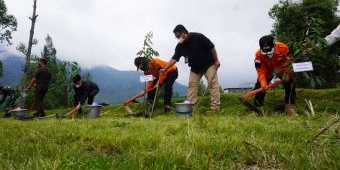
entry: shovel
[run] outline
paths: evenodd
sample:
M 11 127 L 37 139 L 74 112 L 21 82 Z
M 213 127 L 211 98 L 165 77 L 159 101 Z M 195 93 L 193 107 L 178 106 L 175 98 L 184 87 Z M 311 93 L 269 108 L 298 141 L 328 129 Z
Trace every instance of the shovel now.
M 239 98 L 239 99 L 241 102 L 243 104 L 259 115 L 262 115 L 262 111 L 258 108 L 253 105 L 246 100 L 247 99 L 252 96 L 258 93 L 264 91 L 262 90 L 264 89 L 260 88 L 255 90 L 248 92 L 250 93 L 247 93 Z M 280 80 L 278 81 L 277 81 L 267 85 L 265 88 L 266 89 L 272 88 L 273 87 L 279 84 L 284 83 L 282 82 L 284 81 Z

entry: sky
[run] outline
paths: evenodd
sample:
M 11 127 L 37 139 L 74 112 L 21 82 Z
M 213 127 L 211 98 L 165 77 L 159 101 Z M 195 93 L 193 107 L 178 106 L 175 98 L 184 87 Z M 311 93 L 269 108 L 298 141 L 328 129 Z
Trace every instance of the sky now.
M 69 61 L 76 61 L 83 67 L 89 68 L 99 66 L 107 65 L 119 70 L 136 70 L 133 62 L 137 52 L 142 49 L 144 37 L 148 32 L 152 31 L 154 36 L 152 40 L 154 49 L 159 52 L 161 58 L 167 61 L 173 56 L 177 41 L 172 31 L 177 24 L 182 24 L 191 32 L 199 32 L 208 37 L 215 45 L 221 65 L 218 76 L 221 88 L 234 87 L 241 87 L 256 81 L 256 72 L 253 61 L 255 52 L 258 48 L 258 40 L 262 36 L 270 33 L 274 20 L 269 17 L 268 12 L 280 0 L 263 0 L 259 1 L 249 0 L 140 0 L 126 0 L 122 1 L 110 0 L 37 0 L 37 12 L 38 16 L 36 24 L 34 37 L 38 40 L 38 44 L 31 49 L 34 54 L 40 55 L 44 45 L 46 36 L 50 34 L 57 52 L 57 58 Z M 8 10 L 7 13 L 15 16 L 18 21 L 17 31 L 13 33 L 12 46 L 7 47 L 10 52 L 19 54 L 15 48 L 20 43 L 27 44 L 29 36 L 31 22 L 29 18 L 32 14 L 33 0 L 4 0 Z M 177 64 L 179 71 L 178 82 L 186 86 L 190 69 L 184 62 L 184 57 Z

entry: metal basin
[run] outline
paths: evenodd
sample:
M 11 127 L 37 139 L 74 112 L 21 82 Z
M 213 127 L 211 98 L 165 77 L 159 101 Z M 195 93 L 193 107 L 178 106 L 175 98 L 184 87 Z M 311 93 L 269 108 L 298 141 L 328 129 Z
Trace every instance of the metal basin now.
M 21 119 L 28 116 L 27 111 L 27 109 L 18 109 L 20 110 L 15 110 L 11 112 L 13 116 L 14 119 Z
M 175 103 L 174 105 L 175 107 L 176 115 L 180 117 L 190 117 L 192 116 L 193 104 L 189 103 Z
M 87 106 L 86 114 L 86 118 L 91 119 L 93 119 L 99 117 L 100 113 L 100 107 L 101 109 L 102 105 L 87 105 L 86 108 Z

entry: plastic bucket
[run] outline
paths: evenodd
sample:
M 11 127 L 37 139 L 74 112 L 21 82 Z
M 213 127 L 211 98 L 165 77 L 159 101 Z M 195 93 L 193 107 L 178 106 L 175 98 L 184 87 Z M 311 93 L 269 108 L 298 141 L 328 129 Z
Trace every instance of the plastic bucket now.
M 11 112 L 14 119 L 21 119 L 27 117 L 28 117 L 27 110 L 28 109 L 21 109 L 19 110 L 13 111 Z
M 176 103 L 174 104 L 175 108 L 176 114 L 178 117 L 191 117 L 192 115 L 193 108 L 193 104 L 189 103 Z
M 87 105 L 86 118 L 91 119 L 93 119 L 99 117 L 100 113 L 100 108 L 103 106 L 101 105 Z

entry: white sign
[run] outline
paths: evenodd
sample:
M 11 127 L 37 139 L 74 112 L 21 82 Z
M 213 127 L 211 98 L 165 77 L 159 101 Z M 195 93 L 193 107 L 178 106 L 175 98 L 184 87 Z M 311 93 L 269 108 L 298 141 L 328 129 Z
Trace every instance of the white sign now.
M 153 81 L 153 76 L 151 75 L 143 75 L 145 76 L 140 76 L 140 82 L 144 82 Z
M 312 62 L 302 62 L 300 63 L 293 63 L 293 68 L 294 72 L 300 72 L 309 71 L 313 71 L 313 67 Z

